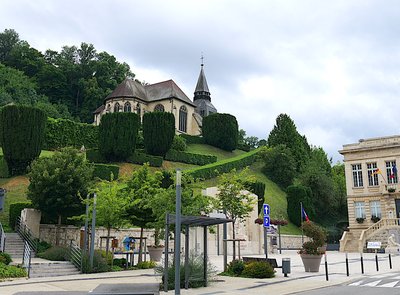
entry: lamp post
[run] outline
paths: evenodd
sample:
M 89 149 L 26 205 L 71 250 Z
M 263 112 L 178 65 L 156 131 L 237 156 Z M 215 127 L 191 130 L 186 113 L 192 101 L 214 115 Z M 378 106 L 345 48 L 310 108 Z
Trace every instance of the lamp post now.
M 96 193 L 94 193 L 93 202 L 92 222 L 91 227 L 91 236 L 90 255 L 90 268 L 91 270 L 93 269 L 94 251 L 95 233 L 96 215 Z
M 180 246 L 181 220 L 181 170 L 177 168 L 176 173 L 176 196 L 175 229 L 175 249 L 174 253 L 175 263 L 175 294 L 179 294 L 180 295 Z

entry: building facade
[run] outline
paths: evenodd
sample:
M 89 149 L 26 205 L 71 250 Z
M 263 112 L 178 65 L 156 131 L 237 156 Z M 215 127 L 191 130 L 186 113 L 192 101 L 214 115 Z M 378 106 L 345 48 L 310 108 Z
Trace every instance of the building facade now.
M 362 139 L 357 143 L 344 145 L 340 152 L 344 158 L 349 224 L 349 231 L 345 232 L 340 242 L 341 251 L 356 251 L 360 252 L 366 250 L 367 242 L 372 241 L 377 241 L 381 242 L 383 249 L 387 243 L 388 237 L 393 234 L 398 242 L 400 241 L 399 233 L 400 211 L 400 192 L 398 182 L 398 178 L 397 165 L 400 161 L 400 136 L 390 136 L 386 137 L 367 139 Z
M 182 134 L 197 135 L 201 134 L 202 118 L 205 116 L 217 111 L 211 103 L 211 99 L 202 64 L 200 73 L 194 95 L 194 101 L 190 100 L 187 96 L 173 80 L 169 80 L 153 84 L 144 85 L 132 79 L 127 78 L 110 94 L 104 100 L 104 104 L 94 111 L 94 124 L 99 126 L 102 116 L 107 113 L 122 112 L 136 112 L 141 119 L 145 113 L 154 111 L 171 112 L 175 117 L 175 128 L 177 134 Z

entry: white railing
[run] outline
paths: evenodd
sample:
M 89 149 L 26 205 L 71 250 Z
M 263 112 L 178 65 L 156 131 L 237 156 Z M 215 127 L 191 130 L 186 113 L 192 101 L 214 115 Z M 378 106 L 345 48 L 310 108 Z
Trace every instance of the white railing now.
M 369 238 L 379 231 L 382 230 L 392 228 L 398 226 L 400 226 L 400 218 L 385 218 L 371 225 L 371 226 L 364 230 L 362 232 L 359 239 L 359 251 L 362 252 L 366 241 Z
M 5 252 L 5 248 L 6 236 L 3 229 L 1 222 L 0 225 L 0 252 Z

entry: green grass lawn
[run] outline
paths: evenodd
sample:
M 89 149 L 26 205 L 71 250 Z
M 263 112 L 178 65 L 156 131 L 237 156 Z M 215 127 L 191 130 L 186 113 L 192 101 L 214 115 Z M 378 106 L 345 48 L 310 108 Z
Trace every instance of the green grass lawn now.
M 225 151 L 221 149 L 209 145 L 203 144 L 188 144 L 187 152 L 200 154 L 204 154 L 217 156 L 218 161 L 225 159 L 231 158 L 245 153 L 247 152 L 240 150 L 235 150 L 231 152 Z

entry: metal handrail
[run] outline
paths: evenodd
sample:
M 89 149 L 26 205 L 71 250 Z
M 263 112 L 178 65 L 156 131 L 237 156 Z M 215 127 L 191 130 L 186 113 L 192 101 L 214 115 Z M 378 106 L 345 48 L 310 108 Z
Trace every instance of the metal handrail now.
M 72 263 L 82 272 L 82 250 L 76 245 L 71 241 L 69 249 L 68 258 L 68 260 Z
M 33 250 L 27 241 L 25 241 L 24 244 L 24 249 L 22 261 L 22 266 L 26 269 L 27 269 L 28 278 L 30 277 L 31 263 L 31 259 L 33 254 Z
M 37 252 L 38 246 L 38 241 L 33 235 L 31 231 L 27 225 L 22 221 L 20 217 L 17 217 L 15 227 L 16 231 L 25 242 L 27 242 L 32 250 L 32 251 Z
M 5 252 L 5 248 L 6 236 L 2 225 L 0 221 L 0 252 Z

